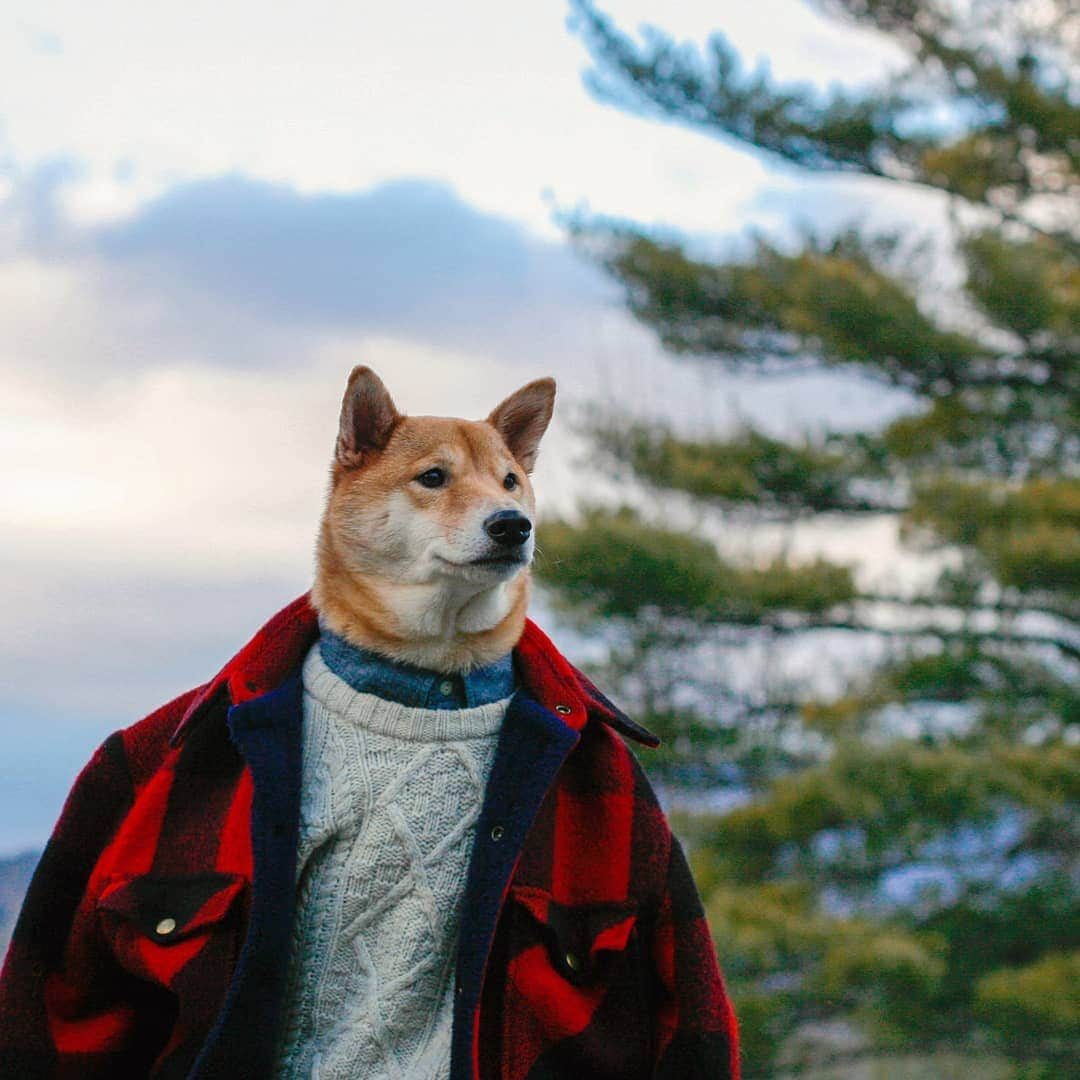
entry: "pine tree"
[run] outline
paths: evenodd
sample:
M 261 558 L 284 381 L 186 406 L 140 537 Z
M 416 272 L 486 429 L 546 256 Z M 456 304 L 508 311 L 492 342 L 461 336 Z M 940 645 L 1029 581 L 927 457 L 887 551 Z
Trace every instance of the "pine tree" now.
M 825 12 L 886 34 L 910 55 L 909 71 L 875 91 L 820 93 L 747 72 L 719 34 L 703 50 L 651 30 L 633 39 L 586 0 L 574 0 L 573 25 L 592 55 L 591 90 L 613 105 L 740 142 L 809 171 L 853 174 L 944 191 L 952 201 L 952 255 L 964 269 L 963 287 L 948 306 L 928 302 L 910 235 L 871 235 L 855 227 L 792 244 L 758 235 L 746 257 L 704 261 L 683 242 L 627 223 L 575 216 L 571 234 L 623 286 L 627 307 L 670 351 L 691 361 L 762 375 L 832 367 L 908 391 L 913 409 L 881 429 L 782 440 L 751 428 L 713 438 L 687 438 L 674 426 L 594 413 L 589 432 L 599 455 L 616 474 L 711 520 L 850 521 L 876 514 L 896 517 L 904 543 L 918 550 L 948 549 L 960 558 L 917 596 L 864 592 L 851 568 L 825 560 L 742 565 L 705 538 L 632 510 L 592 507 L 541 528 L 539 572 L 564 610 L 611 643 L 607 676 L 666 743 L 652 767 L 666 791 L 697 789 L 714 808 L 680 817 L 743 1027 L 748 1076 L 798 1067 L 798 1035 L 820 1029 L 859 1033 L 838 1056 L 940 1046 L 1005 1055 L 1024 1076 L 1064 1076 L 1080 1050 L 1080 819 L 1080 84 L 1077 80 L 1080 15 L 1071 0 L 820 0 Z M 882 639 L 889 648 L 837 697 L 817 701 L 788 680 L 739 683 L 719 661 L 762 643 L 847 637 Z

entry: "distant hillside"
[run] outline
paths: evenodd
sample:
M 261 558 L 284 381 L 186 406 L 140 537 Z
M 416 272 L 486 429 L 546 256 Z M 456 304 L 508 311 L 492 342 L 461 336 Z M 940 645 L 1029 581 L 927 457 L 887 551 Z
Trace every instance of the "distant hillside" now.
M 0 958 L 4 955 L 20 909 L 23 897 L 39 857 L 39 853 L 30 852 L 11 857 L 0 858 Z

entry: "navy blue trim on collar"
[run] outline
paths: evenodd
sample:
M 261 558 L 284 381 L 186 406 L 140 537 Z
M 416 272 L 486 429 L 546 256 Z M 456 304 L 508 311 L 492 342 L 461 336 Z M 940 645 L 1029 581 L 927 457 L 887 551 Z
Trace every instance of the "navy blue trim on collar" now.
M 544 799 L 566 759 L 578 742 L 581 735 L 521 690 L 511 700 L 500 734 L 479 820 L 462 903 L 457 962 L 450 1080 L 469 1080 L 473 1075 L 475 1021 L 481 998 L 483 977 L 503 901 L 528 833 Z
M 247 933 L 218 1021 L 207 1037 L 188 1079 L 271 1075 L 276 1047 L 274 1037 L 283 1009 L 285 977 L 293 922 L 295 873 L 299 828 L 301 771 L 302 685 L 298 669 L 277 689 L 228 709 L 228 730 L 231 738 L 250 769 L 253 783 L 251 821 L 253 872 L 251 906 Z M 266 1033 L 264 1038 L 252 1039 L 254 1030 Z
M 489 665 L 461 674 L 444 674 L 399 662 L 354 645 L 323 626 L 319 643 L 322 658 L 329 669 L 356 691 L 373 694 L 405 706 L 441 710 L 472 708 L 509 698 L 514 691 L 515 679 L 511 652 Z

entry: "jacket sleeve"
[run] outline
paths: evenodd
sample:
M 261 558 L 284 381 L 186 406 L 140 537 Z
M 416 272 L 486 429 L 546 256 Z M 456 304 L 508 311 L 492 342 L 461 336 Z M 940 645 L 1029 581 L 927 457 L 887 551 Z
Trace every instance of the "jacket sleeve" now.
M 94 1056 L 124 1041 L 125 1010 L 105 1005 L 73 1026 L 57 1020 L 64 1011 L 65 990 L 60 975 L 66 965 L 73 923 L 94 865 L 132 801 L 132 787 L 121 734 L 113 734 L 103 743 L 75 782 L 29 886 L 0 977 L 0 1076 L 27 1078 L 52 1076 L 81 1062 L 74 1070 L 79 1075 L 95 1075 Z
M 660 988 L 658 1015 L 656 1019 L 656 1058 L 654 1076 L 658 1080 L 740 1080 L 737 1022 L 720 973 L 715 949 L 698 892 L 678 839 L 672 835 L 665 891 L 657 913 L 652 953 L 656 979 Z

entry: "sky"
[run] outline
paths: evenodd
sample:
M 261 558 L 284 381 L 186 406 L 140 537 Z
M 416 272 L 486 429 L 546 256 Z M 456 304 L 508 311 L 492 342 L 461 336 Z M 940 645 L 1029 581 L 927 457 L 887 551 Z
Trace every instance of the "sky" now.
M 941 223 L 941 203 L 866 180 L 807 177 L 729 143 L 620 113 L 591 99 L 582 82 L 586 50 L 568 28 L 566 2 L 353 3 L 70 3 L 12 0 L 5 9 L 17 31 L 0 37 L 0 557 L 0 855 L 43 844 L 73 776 L 104 736 L 214 673 L 268 616 L 310 585 L 313 543 L 343 386 L 354 363 L 374 366 L 406 412 L 480 416 L 528 379 L 555 374 L 560 404 L 536 476 L 541 512 L 565 511 L 603 486 L 581 463 L 587 453 L 572 420 L 592 400 L 713 431 L 742 416 L 777 432 L 883 421 L 907 404 L 899 396 L 836 376 L 757 382 L 673 362 L 622 312 L 613 285 L 569 248 L 555 211 L 576 207 L 676 230 L 707 243 L 735 243 L 752 226 L 783 237 L 796 222 Z M 658 19 L 673 35 L 698 39 L 720 28 L 751 64 L 765 58 L 777 78 L 854 86 L 896 71 L 902 59 L 885 41 L 824 20 L 799 0 L 735 2 L 609 0 L 605 7 L 625 29 Z M 889 526 L 876 522 L 827 540 L 853 558 L 870 550 L 895 567 L 898 556 Z M 822 539 L 808 533 L 799 540 L 807 553 Z

